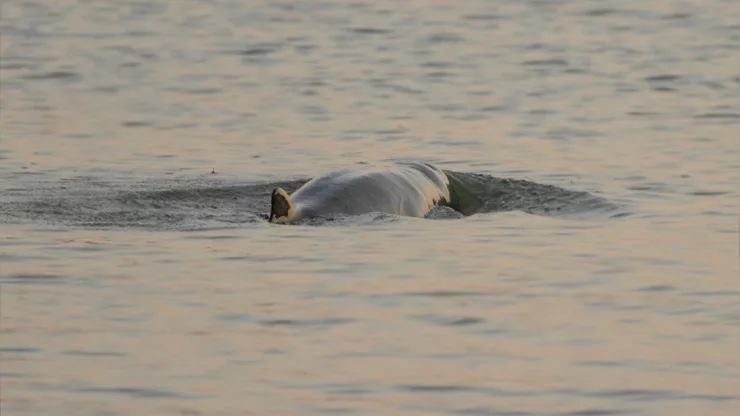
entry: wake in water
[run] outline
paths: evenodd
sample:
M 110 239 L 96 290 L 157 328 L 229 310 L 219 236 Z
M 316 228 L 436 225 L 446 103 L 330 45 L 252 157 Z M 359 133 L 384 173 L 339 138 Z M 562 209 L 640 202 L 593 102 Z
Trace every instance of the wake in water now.
M 616 203 L 584 191 L 575 191 L 551 185 L 541 184 L 526 180 L 502 178 L 481 174 L 456 172 L 445 170 L 455 192 L 452 196 L 452 207 L 466 216 L 483 213 L 510 211 L 522 211 L 530 214 L 568 218 L 607 218 L 624 216 L 628 213 Z
M 0 196 L 0 223 L 19 223 L 30 222 L 48 225 L 99 228 L 114 228 L 131 227 L 170 230 L 190 230 L 237 227 L 266 221 L 270 208 L 271 191 L 279 186 L 291 194 L 309 179 L 242 184 L 225 181 L 212 176 L 193 179 L 169 179 L 140 182 L 108 182 L 92 178 L 76 178 L 53 183 L 45 182 L 25 183 L 23 188 L 5 189 Z M 501 178 L 480 174 L 445 171 L 453 188 L 450 207 L 436 207 L 425 217 L 429 219 L 460 219 L 471 215 L 509 211 L 521 211 L 532 214 L 565 218 L 609 218 L 627 215 L 623 208 L 608 200 L 591 194 L 523 180 Z M 345 224 L 395 221 L 397 217 L 385 214 L 378 214 L 367 217 L 326 219 L 308 222 L 312 225 L 332 223 Z

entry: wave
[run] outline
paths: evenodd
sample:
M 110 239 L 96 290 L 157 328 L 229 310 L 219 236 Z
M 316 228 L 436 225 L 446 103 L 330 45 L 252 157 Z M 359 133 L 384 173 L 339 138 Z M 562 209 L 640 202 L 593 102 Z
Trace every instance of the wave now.
M 190 179 L 153 179 L 142 182 L 108 181 L 98 178 L 81 177 L 51 182 L 25 183 L 23 188 L 5 189 L 0 197 L 0 223 L 17 223 L 32 222 L 50 225 L 96 228 L 124 228 L 129 227 L 170 230 L 190 230 L 237 227 L 266 221 L 272 189 L 281 187 L 290 193 L 307 182 L 309 178 L 279 181 L 236 183 L 209 177 Z M 607 199 L 582 191 L 575 191 L 525 180 L 504 178 L 481 174 L 450 171 L 445 170 L 450 180 L 451 196 L 450 207 L 441 207 L 430 212 L 428 219 L 464 218 L 473 215 L 510 211 L 521 211 L 531 214 L 567 218 L 612 218 L 630 214 L 619 205 Z M 370 222 L 378 221 L 384 222 L 398 220 L 394 216 L 381 214 L 371 217 Z M 359 222 L 365 223 L 369 220 L 365 215 Z M 318 226 L 326 221 L 313 222 Z M 346 218 L 338 223 L 348 223 Z

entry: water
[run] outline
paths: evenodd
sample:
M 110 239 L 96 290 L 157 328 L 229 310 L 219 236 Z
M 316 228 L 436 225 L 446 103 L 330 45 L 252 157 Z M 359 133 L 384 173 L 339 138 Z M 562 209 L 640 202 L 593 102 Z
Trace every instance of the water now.
M 740 412 L 739 127 L 740 9 L 734 1 L 618 1 L 201 2 L 7 1 L 2 3 L 0 82 L 0 371 L 3 415 L 443 414 L 448 415 L 735 415 Z M 376 215 L 309 226 L 274 226 L 264 222 L 272 187 L 294 188 L 312 176 L 360 163 L 413 158 L 429 161 L 458 174 L 482 200 L 481 209 L 464 218 L 413 219 Z

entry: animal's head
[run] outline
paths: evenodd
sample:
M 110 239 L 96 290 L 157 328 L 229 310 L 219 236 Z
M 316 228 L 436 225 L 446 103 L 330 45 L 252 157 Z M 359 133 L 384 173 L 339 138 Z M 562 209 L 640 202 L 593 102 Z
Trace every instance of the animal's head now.
M 271 211 L 269 219 L 269 223 L 289 223 L 295 214 L 295 208 L 288 194 L 283 189 L 278 187 L 272 192 L 271 203 Z

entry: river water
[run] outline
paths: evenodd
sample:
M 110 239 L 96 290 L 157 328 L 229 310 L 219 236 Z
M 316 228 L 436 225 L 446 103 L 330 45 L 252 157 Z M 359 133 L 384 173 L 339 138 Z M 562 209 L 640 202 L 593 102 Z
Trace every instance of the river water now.
M 0 377 L 2 415 L 613 415 L 736 415 L 740 413 L 740 123 L 740 8 L 736 1 L 578 1 L 208 1 L 4 0 L 0 30 Z M 274 186 L 292 189 L 314 176 L 361 163 L 421 159 L 462 175 L 489 205 L 466 218 L 403 218 L 375 215 L 314 225 L 278 226 L 264 222 Z

